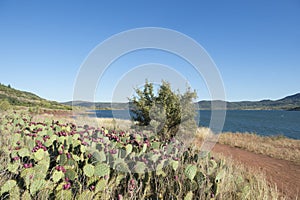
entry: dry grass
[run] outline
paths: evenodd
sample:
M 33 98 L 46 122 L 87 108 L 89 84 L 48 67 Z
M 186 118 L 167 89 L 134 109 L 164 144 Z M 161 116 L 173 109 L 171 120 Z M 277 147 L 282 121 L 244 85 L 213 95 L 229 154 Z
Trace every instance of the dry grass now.
M 220 199 L 262 199 L 271 200 L 286 199 L 279 192 L 275 184 L 271 184 L 267 182 L 265 174 L 254 169 L 246 167 L 241 164 L 235 162 L 230 158 L 225 157 L 219 154 L 214 154 L 218 159 L 222 160 L 224 166 L 226 166 L 226 175 L 219 186 L 219 191 L 221 195 Z M 233 193 L 231 192 L 236 191 Z
M 300 163 L 300 140 L 295 140 L 291 139 L 281 136 L 277 136 L 265 137 L 254 134 L 244 133 L 221 133 L 219 139 L 219 143 L 229 145 L 233 147 L 237 147 L 253 152 L 260 154 L 267 155 L 276 158 L 290 161 Z
M 77 117 L 77 118 L 72 120 L 75 124 L 82 125 L 89 124 L 87 125 L 98 127 L 102 127 L 102 126 L 108 129 L 127 130 L 129 130 L 132 124 L 133 123 L 129 120 L 125 120 L 109 118 L 97 118 L 81 117 Z
M 254 153 L 261 154 L 280 159 L 291 161 L 296 163 L 300 163 L 300 140 L 296 140 L 287 138 L 282 136 L 272 136 L 270 137 L 260 136 L 256 134 L 244 133 L 231 133 L 227 132 L 219 135 L 218 143 L 225 144 L 233 147 L 237 147 Z M 213 133 L 211 132 L 209 128 L 204 128 L 202 127 L 197 129 L 196 138 L 195 142 L 197 146 L 201 146 L 203 141 L 208 137 L 212 137 Z
M 33 115 L 33 120 L 36 121 L 42 121 L 48 119 L 58 121 L 62 123 L 69 123 L 71 122 L 76 124 L 77 125 L 82 126 L 87 124 L 90 126 L 98 127 L 102 127 L 102 126 L 108 129 L 127 130 L 129 130 L 133 122 L 129 120 L 116 119 L 112 118 L 101 118 L 91 117 L 85 112 L 79 111 L 81 112 L 75 113 L 70 112 L 70 115 L 66 116 L 67 115 L 58 115 L 46 113 L 36 114 Z

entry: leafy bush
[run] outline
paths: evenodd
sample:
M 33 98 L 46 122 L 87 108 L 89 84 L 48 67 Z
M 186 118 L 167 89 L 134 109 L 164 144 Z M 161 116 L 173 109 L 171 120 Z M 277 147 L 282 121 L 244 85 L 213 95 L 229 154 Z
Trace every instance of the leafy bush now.
M 137 88 L 135 91 L 136 95 L 130 100 L 132 107 L 131 111 L 134 113 L 133 118 L 136 121 L 138 121 L 138 125 L 143 127 L 147 127 L 151 129 L 161 137 L 159 138 L 167 142 L 178 134 L 178 135 L 186 137 L 190 134 L 195 132 L 197 127 L 195 119 L 196 114 L 194 105 L 193 101 L 197 96 L 195 91 L 192 92 L 189 87 L 184 94 L 177 93 L 173 92 L 169 83 L 164 81 L 162 83 L 158 91 L 156 96 L 154 93 L 153 84 L 146 81 L 146 82 L 142 90 Z
M 9 100 L 8 102 L 5 98 L 4 100 L 0 100 L 0 111 L 5 111 L 10 109 L 11 107 L 10 102 L 9 104 Z

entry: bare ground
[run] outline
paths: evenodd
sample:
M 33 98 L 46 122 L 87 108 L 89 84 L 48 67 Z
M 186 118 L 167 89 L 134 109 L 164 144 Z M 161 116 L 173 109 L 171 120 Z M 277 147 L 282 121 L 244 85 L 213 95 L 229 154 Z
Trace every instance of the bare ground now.
M 238 148 L 231 147 L 227 145 L 219 144 L 218 143 L 213 147 L 213 152 L 222 154 L 227 157 L 231 157 L 235 162 L 239 162 L 248 167 L 264 172 L 266 175 L 267 180 L 271 183 L 275 183 L 279 191 L 288 199 L 300 199 L 300 165 L 293 162 L 288 161 L 274 158 L 264 155 L 251 152 Z

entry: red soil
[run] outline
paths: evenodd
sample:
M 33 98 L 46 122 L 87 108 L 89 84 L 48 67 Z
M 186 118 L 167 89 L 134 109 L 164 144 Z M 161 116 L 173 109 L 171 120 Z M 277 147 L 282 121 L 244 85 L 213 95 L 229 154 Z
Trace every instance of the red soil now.
M 247 151 L 242 149 L 231 147 L 227 145 L 220 144 L 216 144 L 213 149 L 213 152 L 222 154 L 227 157 L 231 157 L 235 161 L 241 163 L 246 166 L 252 168 L 257 169 L 264 172 L 268 181 L 276 184 L 279 191 L 288 199 L 298 199 L 300 196 L 300 165 L 289 161 L 273 158 L 268 156 Z

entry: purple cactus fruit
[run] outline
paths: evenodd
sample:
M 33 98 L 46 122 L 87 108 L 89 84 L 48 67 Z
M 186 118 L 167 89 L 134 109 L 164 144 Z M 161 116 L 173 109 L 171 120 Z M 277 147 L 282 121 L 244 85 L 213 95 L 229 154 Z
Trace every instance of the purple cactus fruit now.
M 131 179 L 130 182 L 131 185 L 135 185 L 135 180 L 133 179 Z
M 120 194 L 118 194 L 118 200 L 123 200 L 123 196 Z
M 70 189 L 71 185 L 69 182 L 63 185 L 63 189 L 66 190 Z
M 17 155 L 16 157 L 13 158 L 14 161 L 16 161 L 20 159 Z
M 117 152 L 117 150 L 115 149 L 113 149 L 111 150 L 110 151 L 111 154 L 116 154 Z
M 26 163 L 22 166 L 25 168 L 30 168 L 30 165 L 27 163 Z
M 20 150 L 22 148 L 18 146 L 19 147 L 15 147 L 15 150 Z
M 174 157 L 173 160 L 178 161 L 180 159 L 178 157 Z
M 72 158 L 71 157 L 71 154 L 70 153 L 66 153 L 68 159 Z
M 175 174 L 174 178 L 177 182 L 178 180 L 178 176 L 176 175 Z
M 93 184 L 90 188 L 90 190 L 94 191 L 95 190 L 95 186 Z
M 61 150 L 59 150 L 59 155 L 62 155 L 63 153 L 63 151 Z

